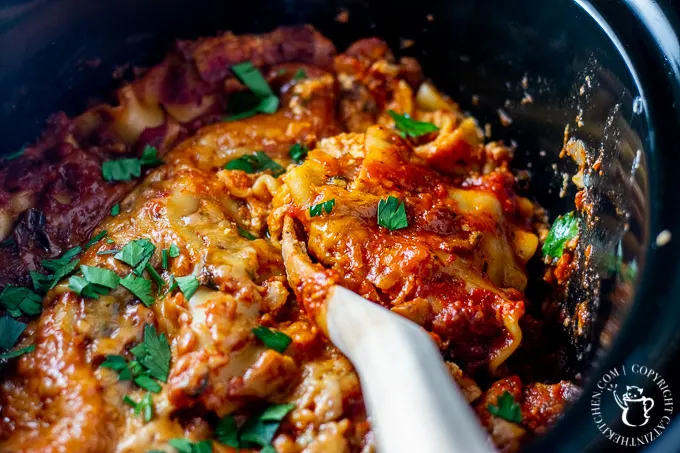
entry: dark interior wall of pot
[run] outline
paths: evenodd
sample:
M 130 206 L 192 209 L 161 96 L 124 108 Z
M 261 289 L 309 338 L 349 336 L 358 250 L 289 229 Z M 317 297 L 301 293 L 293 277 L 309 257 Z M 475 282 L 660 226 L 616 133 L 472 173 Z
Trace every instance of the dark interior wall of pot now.
M 582 7 L 570 0 L 517 1 L 287 0 L 214 1 L 144 0 L 7 0 L 0 4 L 0 153 L 7 154 L 34 140 L 50 113 L 60 110 L 76 115 L 94 100 L 110 100 L 110 93 L 123 82 L 112 77 L 114 70 L 124 65 L 147 66 L 159 61 L 174 39 L 212 35 L 223 29 L 237 33 L 269 31 L 279 25 L 311 23 L 333 40 L 340 51 L 359 37 L 376 36 L 386 39 L 397 54 L 417 57 L 436 85 L 492 128 L 492 138 L 516 141 L 518 148 L 515 165 L 531 172 L 532 192 L 554 217 L 573 208 L 574 186 L 568 183 L 563 197 L 559 196 L 564 184 L 563 173 L 574 174 L 575 164 L 557 157 L 563 143 L 565 125 L 571 125 L 572 135 L 583 139 L 595 153 L 601 150 L 608 163 L 606 175 L 591 182 L 601 196 L 604 221 L 588 231 L 588 242 L 603 253 L 611 253 L 621 241 L 624 261 L 642 260 L 649 233 L 647 151 L 650 146 L 649 130 L 638 84 L 613 41 Z M 593 289 L 575 285 L 567 303 L 572 313 L 580 300 L 593 300 L 589 310 L 602 322 L 590 324 L 573 340 L 578 357 L 586 364 L 601 344 L 606 319 L 615 334 L 628 311 L 630 298 L 613 305 L 606 295 L 617 280 L 609 274 L 603 281 L 600 269 L 584 269 L 576 277 L 579 284 L 585 278 L 598 279 Z M 628 233 L 623 231 L 617 208 L 630 213 Z M 340 23 L 334 19 L 343 9 L 349 12 L 349 23 Z M 498 108 L 513 120 L 508 126 L 500 125 Z M 414 41 L 412 46 L 402 49 L 405 39 Z M 132 70 L 126 70 L 122 79 L 132 78 Z M 584 126 L 579 128 L 577 117 L 582 118 Z M 527 93 L 534 101 L 526 104 Z

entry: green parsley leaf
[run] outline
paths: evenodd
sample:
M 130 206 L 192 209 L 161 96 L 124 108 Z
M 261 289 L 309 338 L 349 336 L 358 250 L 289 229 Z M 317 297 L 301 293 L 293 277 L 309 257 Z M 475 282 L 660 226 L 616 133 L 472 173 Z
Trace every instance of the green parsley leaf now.
M 542 251 L 544 255 L 553 258 L 558 258 L 562 256 L 565 244 L 566 244 L 579 234 L 579 221 L 574 212 L 570 212 L 557 218 L 551 228 L 542 247 Z
M 285 416 L 289 413 L 295 408 L 295 404 L 282 404 L 280 405 L 274 405 L 267 407 L 261 415 L 260 418 L 263 421 L 282 421 Z
M 515 402 L 513 395 L 506 390 L 502 395 L 497 398 L 496 405 L 489 404 L 487 408 L 490 414 L 504 419 L 508 421 L 518 423 L 522 421 L 522 418 L 520 405 Z
M 252 92 L 259 98 L 265 98 L 271 96 L 275 96 L 261 72 L 251 62 L 247 61 L 239 64 L 234 65 L 231 69 L 235 76 Z
M 10 161 L 15 159 L 21 156 L 25 153 L 26 149 L 26 147 L 22 147 L 22 148 L 18 150 L 3 156 L 2 156 L 6 161 Z
M 147 375 L 143 374 L 134 378 L 134 383 L 140 387 L 146 390 L 156 394 L 161 392 L 162 388 L 160 384 L 159 384 L 153 379 Z
M 99 285 L 111 289 L 115 289 L 120 282 L 120 277 L 114 272 L 110 270 L 93 266 L 81 265 L 80 269 L 83 274 L 83 276 L 89 283 Z
M 153 266 L 149 263 L 146 265 L 146 269 L 149 274 L 156 284 L 160 293 L 161 288 L 165 285 L 165 283 L 163 279 L 158 273 Z
M 168 441 L 169 445 L 175 448 L 181 453 L 192 453 L 192 444 L 189 440 L 180 438 L 175 438 Z
M 61 268 L 70 265 L 72 259 L 82 252 L 82 249 L 79 245 L 68 250 L 60 257 L 56 259 L 44 259 L 41 263 L 43 267 L 53 272 L 57 272 L 61 270 Z
M 255 444 L 264 447 L 270 444 L 283 419 L 295 406 L 293 405 L 280 405 L 269 407 L 258 416 L 249 419 L 240 431 L 240 441 Z
M 294 80 L 298 81 L 306 78 L 308 76 L 303 68 L 299 68 L 295 73 L 293 77 Z
M 279 100 L 274 94 L 260 71 L 249 62 L 243 62 L 232 67 L 232 71 L 237 78 L 250 90 L 253 96 L 241 95 L 232 95 L 229 108 L 236 113 L 224 119 L 227 121 L 233 121 L 249 117 L 259 113 L 265 113 L 270 114 L 276 112 L 279 104 Z M 237 108 L 232 108 L 232 101 L 238 106 Z
M 237 226 L 238 232 L 239 235 L 244 238 L 250 240 L 255 240 L 259 238 L 240 226 Z
M 196 277 L 192 275 L 187 275 L 189 276 L 177 277 L 175 279 L 180 290 L 184 295 L 185 299 L 189 300 L 194 294 L 200 285 L 200 284 Z
M 27 353 L 29 353 L 35 350 L 35 345 L 30 345 L 25 347 L 3 353 L 0 353 L 0 360 L 7 360 L 18 357 Z
M 120 205 L 121 204 L 117 203 L 111 208 L 110 214 L 115 217 L 116 216 L 120 213 Z
M 26 324 L 15 320 L 8 316 L 0 317 L 0 351 L 6 351 L 14 347 L 17 341 L 25 329 L 26 328 Z
M 95 236 L 90 239 L 85 245 L 85 249 L 89 248 L 90 247 L 102 239 L 107 235 L 107 231 L 103 230 Z
M 171 357 L 171 351 L 165 332 L 158 335 L 154 326 L 150 324 L 146 324 L 144 330 L 144 340 L 141 348 L 135 347 L 131 351 L 142 365 L 147 368 L 151 376 L 163 382 L 167 382 L 167 378 L 169 373 Z
M 100 295 L 105 295 L 109 293 L 110 289 L 106 287 L 99 285 L 95 284 L 91 284 L 86 278 L 76 275 L 70 277 L 69 282 L 69 288 L 78 294 L 89 298 L 98 299 Z
M 100 365 L 100 367 L 110 369 L 116 371 L 119 375 L 119 380 L 124 381 L 128 381 L 132 380 L 132 373 L 125 358 L 119 355 L 107 355 L 104 361 Z
M 211 441 L 205 440 L 193 443 L 185 439 L 178 438 L 167 441 L 171 446 L 178 450 L 179 453 L 212 453 L 212 446 Z
M 262 326 L 259 326 L 252 329 L 253 334 L 267 347 L 281 353 L 285 351 L 292 341 L 291 337 L 282 332 Z
M 234 416 L 228 415 L 222 418 L 221 418 L 216 428 L 215 434 L 218 441 L 223 444 L 235 448 L 239 448 L 240 446 L 238 435 L 238 429 Z
M 172 244 L 169 249 L 169 253 L 171 258 L 175 258 L 179 256 L 180 252 L 179 248 L 174 244 Z
M 151 258 L 156 248 L 153 243 L 146 239 L 138 239 L 132 241 L 125 245 L 121 251 L 113 257 L 133 267 L 133 271 L 137 276 L 141 276 L 144 269 Z
M 130 274 L 120 280 L 120 285 L 127 289 L 142 302 L 145 306 L 149 307 L 153 305 L 154 299 L 151 293 L 151 281 L 140 277 L 136 277 L 132 274 Z
M 225 121 L 236 121 L 242 119 L 248 118 L 255 115 L 259 113 L 263 113 L 270 114 L 276 112 L 280 100 L 276 97 L 269 97 L 259 101 L 255 106 L 249 109 L 242 111 L 239 110 L 239 113 L 234 114 L 224 118 Z
M 48 290 L 53 288 L 65 277 L 72 273 L 78 265 L 79 261 L 77 255 L 82 252 L 82 247 L 76 246 L 66 251 L 61 257 L 54 259 L 48 259 L 42 260 L 42 266 L 53 273 L 50 275 L 45 275 L 35 272 L 30 272 L 30 274 L 34 288 L 39 294 L 45 294 Z
M 98 299 L 99 295 L 104 295 L 109 293 L 111 289 L 117 288 L 121 278 L 114 272 L 107 269 L 90 266 L 81 265 L 80 269 L 84 276 L 72 276 L 69 280 L 69 288 L 78 294 L 90 298 Z
M 14 317 L 18 317 L 22 315 L 31 316 L 36 315 L 42 312 L 42 297 L 27 288 L 8 285 L 0 294 L 0 305 L 4 306 L 9 314 Z
M 38 294 L 44 295 L 50 288 L 52 280 L 49 276 L 44 275 L 37 272 L 31 271 L 29 274 L 31 278 L 34 289 Z
M 162 164 L 163 162 L 158 156 L 158 151 L 156 147 L 150 145 L 146 145 L 142 153 L 140 160 L 141 166 L 156 166 Z
M 390 195 L 385 201 L 384 199 L 379 201 L 377 213 L 378 225 L 393 230 L 406 228 L 408 225 L 404 202 L 400 202 L 400 200 Z
M 258 151 L 250 155 L 244 155 L 227 163 L 224 169 L 233 170 L 240 170 L 250 174 L 263 171 L 270 170 L 275 177 L 285 172 L 285 169 L 262 151 Z
M 299 164 L 303 162 L 306 157 L 308 153 L 309 149 L 303 144 L 295 143 L 289 150 L 289 154 L 291 158 L 295 163 Z
M 102 165 L 102 176 L 105 181 L 126 181 L 141 176 L 141 163 L 139 159 L 135 158 L 122 158 L 120 159 L 104 161 Z
M 317 204 L 309 208 L 310 217 L 320 216 L 324 210 L 327 214 L 331 212 L 335 205 L 335 198 L 327 201 Z
M 147 393 L 142 399 L 139 403 L 135 402 L 132 398 L 127 395 L 123 397 L 123 401 L 134 409 L 135 415 L 143 414 L 143 419 L 146 424 L 152 419 L 153 415 L 153 403 L 152 398 L 150 393 Z
M 388 110 L 388 113 L 394 121 L 396 129 L 399 130 L 402 137 L 417 137 L 440 130 L 435 125 L 431 123 L 414 120 L 407 114 L 401 115 L 392 110 Z

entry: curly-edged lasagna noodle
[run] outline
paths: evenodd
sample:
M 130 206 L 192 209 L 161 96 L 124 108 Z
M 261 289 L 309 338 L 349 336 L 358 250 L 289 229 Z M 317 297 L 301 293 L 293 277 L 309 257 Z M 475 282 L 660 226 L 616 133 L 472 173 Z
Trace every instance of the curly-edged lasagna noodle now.
M 0 274 L 1 284 L 29 284 L 28 271 L 42 271 L 41 258 L 53 258 L 105 230 L 106 236 L 83 251 L 79 264 L 112 271 L 123 279 L 132 269 L 114 254 L 140 238 L 156 246 L 146 269 L 168 284 L 153 283 L 147 304 L 121 285 L 96 298 L 76 294 L 67 277 L 46 293 L 41 316 L 30 322 L 17 346 L 34 345 L 36 349 L 2 366 L 0 393 L 0 452 L 60 451 L 117 452 L 176 451 L 172 440 L 211 441 L 212 451 L 233 452 L 239 449 L 219 435 L 219 421 L 231 415 L 241 429 L 248 418 L 269 406 L 291 404 L 270 445 L 279 453 L 375 452 L 357 376 L 348 361 L 326 340 L 314 324 L 315 313 L 302 309 L 317 276 L 339 283 L 425 327 L 438 343 L 454 378 L 501 449 L 516 450 L 522 440 L 551 423 L 576 392 L 570 382 L 523 384 L 507 361 L 522 344 L 523 320 L 530 321 L 532 344 L 540 343 L 541 321 L 525 315 L 526 264 L 536 251 L 542 219 L 532 201 L 515 194 L 515 179 L 507 167 L 513 151 L 500 143 L 485 143 L 477 125 L 423 78 L 414 59 L 396 61 L 382 41 L 368 38 L 336 56 L 331 43 L 309 27 L 293 27 L 258 36 L 225 35 L 180 44 L 163 62 L 119 91 L 119 106 L 98 105 L 77 118 L 55 117 L 48 132 L 20 158 L 0 168 L 0 233 L 16 243 L 0 249 L 7 266 Z M 113 355 L 132 361 L 149 325 L 168 337 L 171 354 L 167 379 L 152 396 L 153 417 L 143 417 L 123 399 L 142 402 L 149 392 L 102 363 Z M 244 60 L 259 68 L 281 101 L 277 112 L 229 122 L 222 121 L 231 95 L 246 90 L 229 69 Z M 148 172 L 141 183 L 104 181 L 101 175 L 102 161 L 140 155 L 147 144 L 157 147 L 164 164 Z M 284 268 L 280 241 L 286 225 L 305 237 L 308 266 Z M 408 227 L 390 230 L 376 224 L 378 203 L 390 195 L 404 202 Z M 249 173 L 224 165 L 260 150 L 286 169 L 283 175 L 271 170 Z M 390 111 L 436 125 L 437 130 L 411 139 L 397 135 Z M 511 422 L 488 413 L 488 407 L 507 391 L 521 408 L 522 422 Z M 285 334 L 292 342 L 281 350 L 269 347 L 252 330 L 260 325 Z M 172 279 L 193 276 L 200 285 L 195 292 L 173 288 Z M 312 149 L 303 163 L 292 163 L 288 152 L 295 143 Z M 333 208 L 311 218 L 310 207 L 334 199 Z M 120 214 L 108 214 L 120 202 Z M 35 177 L 21 179 L 20 169 Z M 177 248 L 171 259 L 164 253 Z

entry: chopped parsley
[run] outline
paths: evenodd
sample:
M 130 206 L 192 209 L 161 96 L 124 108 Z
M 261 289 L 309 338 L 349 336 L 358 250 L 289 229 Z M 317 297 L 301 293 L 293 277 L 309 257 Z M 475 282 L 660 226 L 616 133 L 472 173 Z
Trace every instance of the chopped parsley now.
M 121 204 L 117 203 L 111 208 L 110 214 L 115 217 L 116 216 L 120 213 L 120 205 Z
M 172 244 L 169 249 L 169 254 L 171 258 L 175 258 L 179 256 L 180 252 L 179 248 L 174 244 Z
M 166 383 L 170 368 L 171 354 L 169 343 L 164 333 L 158 335 L 154 326 L 146 324 L 144 328 L 144 338 L 142 342 L 131 348 L 130 352 L 134 355 L 136 360 L 127 361 L 123 356 L 115 355 L 108 355 L 105 360 L 100 366 L 114 370 L 119 374 L 119 379 L 123 381 L 133 380 L 136 385 L 152 393 L 158 393 L 163 389 L 155 379 Z
M 210 440 L 204 440 L 196 442 L 192 442 L 186 439 L 180 438 L 169 439 L 168 444 L 175 448 L 179 453 L 212 453 L 212 445 Z
M 259 238 L 245 229 L 240 226 L 237 226 L 238 232 L 239 235 L 244 238 L 250 240 L 255 240 Z
M 168 251 L 167 249 L 163 249 L 161 253 L 161 263 L 162 269 L 167 270 L 169 265 L 169 256 Z
M 104 161 L 102 165 L 102 176 L 105 181 L 126 181 L 141 176 L 142 166 L 156 166 L 163 162 L 157 157 L 157 148 L 147 145 L 143 150 L 141 158 L 124 158 Z
M 52 283 L 51 276 L 45 275 L 38 272 L 31 271 L 29 274 L 31 278 L 32 284 L 36 292 L 43 295 L 49 290 Z
M 10 161 L 15 159 L 21 156 L 25 153 L 26 149 L 26 147 L 22 147 L 22 148 L 18 150 L 3 156 L 2 156 L 6 161 Z
M 123 401 L 134 409 L 135 415 L 143 414 L 143 418 L 144 422 L 148 422 L 152 419 L 153 415 L 153 403 L 152 398 L 150 393 L 147 393 L 138 404 L 131 398 L 127 395 L 123 397 Z
M 7 359 L 12 358 L 33 350 L 28 347 L 13 351 L 9 350 L 14 347 L 26 327 L 25 323 L 16 320 L 8 316 L 4 316 L 0 318 L 0 359 Z
M 299 68 L 295 73 L 293 77 L 293 79 L 297 81 L 307 78 L 307 75 L 304 69 L 303 68 Z
M 102 239 L 107 236 L 107 231 L 103 230 L 95 236 L 93 237 L 86 243 L 84 248 L 86 249 L 90 247 Z
M 229 107 L 233 114 L 224 119 L 227 121 L 237 120 L 249 117 L 259 113 L 264 113 L 271 114 L 277 111 L 279 100 L 274 94 L 261 72 L 249 62 L 243 62 L 232 67 L 232 73 L 251 91 L 248 93 L 235 93 L 229 103 Z
M 0 303 L 12 317 L 18 317 L 23 315 L 30 316 L 39 314 L 42 310 L 42 297 L 27 288 L 11 285 L 7 285 L 0 294 Z
M 258 326 L 252 329 L 253 334 L 267 347 L 281 353 L 285 351 L 292 341 L 291 337 L 282 332 L 262 326 Z
M 139 277 L 135 277 L 132 273 L 120 280 L 120 285 L 127 289 L 142 302 L 145 306 L 149 307 L 153 304 L 154 300 L 153 296 L 151 294 L 151 281 L 147 279 Z
M 85 279 L 91 284 L 99 285 L 111 289 L 117 288 L 121 278 L 114 272 L 110 270 L 93 266 L 81 265 L 80 269 Z
M 149 375 L 163 382 L 167 382 L 170 366 L 171 356 L 171 352 L 168 340 L 165 333 L 158 334 L 154 326 L 150 324 L 146 324 L 144 328 L 144 341 L 131 349 L 132 354 L 136 357 L 140 364 L 147 369 Z
M 403 138 L 410 137 L 418 137 L 433 132 L 438 131 L 438 129 L 435 125 L 431 123 L 418 121 L 413 119 L 407 114 L 401 115 L 393 110 L 388 110 L 388 113 L 395 122 L 395 127 Z
M 490 414 L 504 419 L 508 421 L 518 423 L 522 421 L 522 418 L 520 405 L 515 402 L 513 395 L 506 390 L 502 395 L 497 398 L 496 405 L 490 404 L 487 407 Z
M 82 252 L 82 248 L 77 246 L 68 250 L 59 258 L 42 260 L 41 265 L 52 274 L 46 275 L 36 272 L 29 272 L 35 291 L 39 294 L 44 294 L 50 289 L 54 288 L 57 284 L 61 280 L 72 273 L 78 265 L 79 260 L 77 255 Z
M 81 253 L 83 249 L 79 245 L 66 251 L 61 257 L 54 259 L 44 259 L 41 263 L 43 267 L 53 272 L 57 273 L 64 267 L 71 265 L 73 259 L 77 257 L 77 255 Z
M 324 210 L 327 214 L 331 212 L 335 205 L 335 198 L 327 201 L 317 204 L 309 208 L 310 217 L 320 216 Z
M 158 156 L 158 151 L 156 147 L 150 145 L 146 145 L 144 149 L 140 158 L 140 162 L 142 166 L 156 166 L 162 164 L 163 162 Z
M 134 382 L 141 388 L 153 393 L 160 393 L 162 387 L 153 379 L 147 374 L 143 374 L 134 378 Z
M 297 144 L 292 145 L 289 150 L 289 154 L 291 158 L 295 163 L 299 164 L 303 162 L 307 155 L 310 150 L 303 144 L 295 143 Z
M 562 256 L 566 244 L 578 235 L 579 231 L 579 222 L 574 212 L 570 212 L 557 218 L 553 224 L 547 236 L 542 248 L 543 255 L 553 258 L 558 258 Z
M 408 225 L 404 202 L 400 202 L 400 200 L 390 195 L 387 199 L 380 200 L 378 205 L 377 216 L 378 225 L 386 228 L 390 230 L 394 230 L 406 228 Z
M 141 163 L 139 159 L 135 158 L 123 158 L 119 159 L 104 161 L 102 165 L 102 176 L 105 181 L 127 181 L 133 178 L 139 177 L 141 174 Z
M 184 295 L 185 299 L 189 300 L 195 293 L 200 285 L 199 281 L 197 279 L 194 275 L 187 275 L 189 276 L 177 277 L 175 279 L 177 284 L 180 290 Z
M 132 371 L 129 366 L 127 360 L 123 356 L 117 355 L 107 355 L 104 361 L 100 365 L 100 367 L 110 369 L 116 371 L 119 375 L 119 380 L 124 381 L 128 381 L 132 380 L 133 375 Z
M 153 266 L 149 263 L 146 265 L 146 269 L 149 274 L 156 284 L 160 294 L 160 290 L 165 284 L 165 283 L 163 279 L 158 273 Z
M 258 151 L 249 155 L 244 155 L 239 158 L 232 160 L 225 165 L 225 169 L 232 170 L 240 170 L 250 174 L 263 171 L 270 170 L 274 176 L 278 176 L 285 172 L 285 169 L 262 151 Z
M 113 257 L 133 267 L 133 271 L 137 276 L 141 276 L 145 268 L 152 256 L 156 248 L 153 243 L 146 239 L 138 239 L 132 241 L 125 245 L 122 250 Z
M 235 448 L 257 448 L 258 446 L 262 448 L 261 452 L 276 452 L 271 443 L 283 419 L 294 409 L 295 405 L 291 404 L 283 404 L 281 405 L 272 405 L 255 415 L 251 417 L 239 428 L 233 416 L 226 416 L 221 419 L 216 429 L 216 436 L 218 441 L 223 444 Z
M 27 353 L 29 353 L 35 350 L 35 345 L 30 345 L 25 347 L 1 353 L 0 354 L 0 360 L 7 360 L 18 357 Z
M 116 288 L 120 282 L 120 277 L 114 272 L 107 269 L 91 266 L 81 265 L 80 269 L 82 273 L 82 277 L 77 275 L 73 276 L 69 279 L 69 288 L 80 295 L 90 298 L 98 299 L 99 295 L 103 295 L 108 294 L 111 290 Z

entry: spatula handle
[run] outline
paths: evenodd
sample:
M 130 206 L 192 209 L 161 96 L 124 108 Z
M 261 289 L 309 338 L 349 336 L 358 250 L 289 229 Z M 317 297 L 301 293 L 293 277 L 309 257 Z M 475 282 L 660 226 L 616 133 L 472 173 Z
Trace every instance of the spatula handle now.
M 353 363 L 360 377 L 364 397 L 377 441 L 378 449 L 381 453 L 487 453 L 495 451 L 490 444 L 475 415 L 466 401 L 443 363 L 438 349 L 430 337 L 422 328 L 342 287 L 335 287 L 334 293 L 328 303 L 327 322 L 330 339 Z

